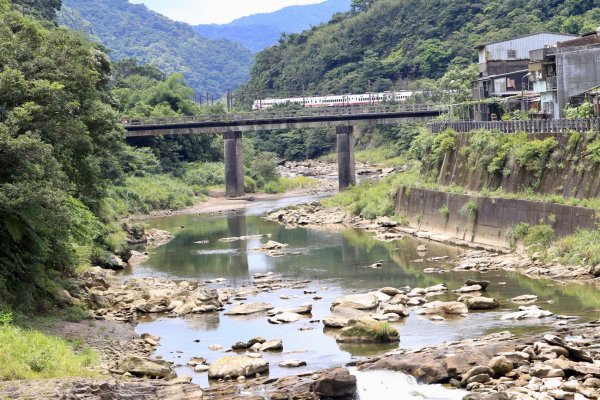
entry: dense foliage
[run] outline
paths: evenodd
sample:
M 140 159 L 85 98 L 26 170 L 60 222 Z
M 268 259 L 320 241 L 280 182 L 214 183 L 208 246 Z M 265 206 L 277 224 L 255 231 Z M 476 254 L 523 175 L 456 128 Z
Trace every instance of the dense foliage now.
M 60 18 L 61 23 L 75 30 L 83 31 L 91 38 L 110 48 L 111 59 L 117 60 L 134 57 L 145 63 L 154 64 L 168 74 L 178 72 L 183 73 L 189 85 L 202 95 L 207 91 L 217 97 L 247 80 L 249 66 L 252 60 L 251 52 L 241 45 L 224 40 L 209 40 L 199 35 L 187 24 L 175 22 L 147 9 L 144 5 L 131 4 L 126 0 L 64 0 Z
M 441 78 L 451 63 L 464 66 L 476 61 L 474 45 L 545 30 L 569 33 L 579 33 L 596 29 L 600 14 L 597 2 L 586 0 L 551 1 L 525 0 L 504 1 L 500 0 L 377 0 L 353 2 L 353 11 L 345 15 L 338 14 L 328 23 L 304 32 L 285 37 L 278 46 L 271 47 L 258 54 L 252 70 L 252 80 L 243 88 L 250 98 L 263 93 L 274 94 L 286 92 L 301 93 L 303 89 L 308 93 L 344 93 L 388 89 L 395 85 L 399 88 L 405 88 L 404 79 Z
M 45 28 L 17 12 L 12 12 L 6 0 L 0 0 L 0 278 L 0 302 L 17 303 L 22 306 L 42 305 L 51 300 L 58 278 L 89 259 L 95 241 L 104 231 L 94 214 L 102 215 L 102 200 L 107 184 L 122 175 L 119 158 L 123 148 L 117 116 L 109 104 L 110 65 L 105 53 L 76 34 L 61 28 Z
M 226 112 L 220 103 L 213 106 L 199 105 L 191 99 L 193 91 L 186 83 L 182 75 L 177 73 L 168 76 L 156 67 L 148 64 L 141 64 L 135 59 L 125 59 L 113 63 L 113 79 L 111 92 L 117 101 L 117 106 L 123 119 L 147 117 L 165 117 L 183 115 L 217 114 Z M 155 137 L 141 138 L 129 141 L 132 144 L 149 149 L 160 161 L 160 170 L 180 174 L 184 171 L 182 161 L 193 162 L 197 161 L 208 162 L 219 161 L 222 157 L 222 145 L 220 139 L 215 135 L 189 135 L 175 138 Z M 142 164 L 142 160 L 137 157 L 136 164 Z M 143 156 L 140 152 L 129 157 Z
M 51 21 L 55 20 L 57 11 L 61 9 L 61 0 L 13 0 L 12 2 L 15 9 L 23 14 L 26 14 L 34 17 Z

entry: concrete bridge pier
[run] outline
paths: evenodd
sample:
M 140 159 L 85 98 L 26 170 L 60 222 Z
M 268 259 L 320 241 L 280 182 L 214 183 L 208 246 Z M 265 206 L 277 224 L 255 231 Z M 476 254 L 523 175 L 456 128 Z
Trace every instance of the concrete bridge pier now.
M 243 163 L 242 140 L 242 132 L 236 131 L 226 131 L 224 134 L 224 157 L 225 171 L 226 197 L 231 198 L 244 196 L 244 172 Z
M 346 189 L 351 185 L 355 185 L 356 181 L 355 174 L 354 145 L 353 132 L 353 126 L 336 126 L 337 145 L 338 163 L 339 191 L 342 191 Z

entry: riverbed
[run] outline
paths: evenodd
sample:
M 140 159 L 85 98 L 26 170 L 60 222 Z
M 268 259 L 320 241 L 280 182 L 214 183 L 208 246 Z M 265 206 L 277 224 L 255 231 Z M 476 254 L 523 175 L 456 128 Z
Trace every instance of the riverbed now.
M 286 227 L 277 223 L 264 220 L 261 216 L 267 211 L 303 202 L 314 201 L 315 197 L 301 197 L 261 203 L 228 215 L 182 215 L 149 220 L 147 225 L 171 232 L 176 236 L 170 243 L 152 250 L 147 261 L 124 272 L 129 276 L 150 276 L 181 280 L 213 281 L 209 287 L 240 287 L 250 284 L 255 273 L 272 273 L 283 278 L 307 282 L 303 287 L 267 292 L 248 298 L 249 302 L 266 302 L 280 308 L 288 308 L 310 303 L 313 307 L 312 314 L 293 324 L 271 325 L 264 313 L 242 317 L 213 313 L 185 318 L 151 318 L 142 320 L 136 329 L 138 333 L 149 332 L 162 338 L 156 354 L 179 365 L 177 373 L 192 376 L 194 382 L 204 386 L 209 384 L 206 373 L 195 373 L 186 364 L 191 357 L 205 357 L 209 363 L 225 355 L 223 351 L 235 343 L 259 336 L 269 339 L 283 339 L 283 352 L 263 354 L 270 363 L 270 376 L 275 377 L 308 372 L 341 365 L 361 357 L 384 353 L 398 347 L 419 348 L 444 342 L 478 337 L 495 331 L 508 330 L 519 336 L 544 331 L 558 320 L 551 318 L 520 322 L 500 320 L 501 315 L 517 309 L 519 305 L 506 300 L 526 293 L 539 296 L 538 306 L 558 314 L 580 316 L 579 322 L 600 318 L 600 298 L 592 287 L 530 279 L 520 274 L 497 271 L 484 274 L 469 272 L 425 273 L 426 268 L 442 268 L 461 253 L 461 249 L 408 237 L 394 242 L 378 242 L 368 233 L 352 229 L 336 231 Z M 467 279 L 484 279 L 491 282 L 486 295 L 500 300 L 501 308 L 486 312 L 471 312 L 468 316 L 436 321 L 414 314 L 393 324 L 400 331 L 401 343 L 390 345 L 342 345 L 335 342 L 335 331 L 323 330 L 322 318 L 330 314 L 329 307 L 335 299 L 348 294 L 365 292 L 385 287 L 424 287 L 445 283 L 450 291 L 429 300 L 455 300 L 459 295 L 451 291 L 462 286 Z M 268 240 L 289 244 L 289 255 L 274 257 L 253 250 Z M 307 366 L 292 369 L 278 367 L 278 362 L 290 359 L 303 360 Z M 270 237 L 225 242 L 218 239 L 265 234 Z M 419 244 L 427 244 L 427 253 L 416 251 Z M 215 351 L 208 349 L 212 345 L 221 345 L 223 350 Z M 439 257 L 448 257 L 442 261 L 427 261 Z M 382 267 L 372 268 L 379 261 Z

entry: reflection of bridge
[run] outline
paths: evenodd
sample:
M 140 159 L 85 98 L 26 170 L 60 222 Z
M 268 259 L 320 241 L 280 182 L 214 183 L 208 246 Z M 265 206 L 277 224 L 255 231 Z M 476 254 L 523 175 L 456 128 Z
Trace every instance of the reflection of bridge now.
M 243 132 L 263 130 L 336 127 L 339 176 L 339 186 L 342 190 L 355 183 L 353 125 L 378 125 L 395 124 L 401 121 L 412 122 L 421 122 L 429 120 L 443 113 L 449 107 L 441 105 L 411 104 L 358 107 L 339 107 L 304 109 L 285 111 L 274 111 L 232 114 L 178 117 L 174 118 L 135 119 L 123 121 L 126 131 L 126 138 L 150 136 L 172 136 L 192 134 L 224 134 L 226 189 L 227 197 L 235 197 L 244 195 L 244 177 L 241 139 Z

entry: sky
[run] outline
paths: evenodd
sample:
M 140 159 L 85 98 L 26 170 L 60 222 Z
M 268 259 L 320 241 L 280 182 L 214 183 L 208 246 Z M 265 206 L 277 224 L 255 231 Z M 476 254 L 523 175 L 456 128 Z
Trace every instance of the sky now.
M 130 0 L 131 3 L 143 3 L 150 9 L 160 13 L 174 20 L 186 22 L 192 24 L 207 24 L 214 23 L 221 24 L 226 23 L 243 16 L 259 13 L 272 12 L 291 5 L 300 5 L 320 3 L 325 0 Z

